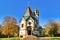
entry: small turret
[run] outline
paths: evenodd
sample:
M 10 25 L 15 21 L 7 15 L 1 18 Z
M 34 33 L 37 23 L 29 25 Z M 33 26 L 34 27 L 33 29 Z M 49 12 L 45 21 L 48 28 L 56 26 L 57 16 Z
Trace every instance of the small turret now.
M 39 12 L 36 7 L 34 10 L 34 15 L 37 20 L 39 20 L 39 17 L 38 19 L 39 15 Z
M 34 10 L 34 14 L 37 18 L 39 16 L 39 12 L 36 7 Z

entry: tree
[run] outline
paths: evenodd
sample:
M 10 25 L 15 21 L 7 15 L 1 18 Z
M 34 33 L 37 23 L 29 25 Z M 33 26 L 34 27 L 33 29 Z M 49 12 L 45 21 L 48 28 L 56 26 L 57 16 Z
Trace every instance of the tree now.
M 58 23 L 53 20 L 50 20 L 46 25 L 46 32 L 49 34 L 47 35 L 53 36 L 57 35 L 57 30 L 58 28 L 56 27 L 59 27 Z M 47 29 L 48 29 L 49 30 L 47 30 Z
M 11 23 L 16 25 L 17 22 L 15 18 L 10 16 L 7 16 L 4 18 L 3 25 L 7 23 Z
M 1 33 L 1 29 L 2 25 L 0 25 L 0 35 Z
M 3 23 L 2 26 L 3 24 L 1 31 L 2 29 L 2 34 L 9 36 L 7 37 L 13 36 L 17 36 L 18 34 L 18 26 L 15 24 L 17 23 L 15 18 L 10 16 L 6 16 L 4 19 Z
M 58 28 L 60 27 L 58 23 L 56 22 L 50 22 L 52 29 L 50 31 L 52 35 L 53 33 L 55 37 L 56 36 L 58 35 L 58 30 L 59 32 Z

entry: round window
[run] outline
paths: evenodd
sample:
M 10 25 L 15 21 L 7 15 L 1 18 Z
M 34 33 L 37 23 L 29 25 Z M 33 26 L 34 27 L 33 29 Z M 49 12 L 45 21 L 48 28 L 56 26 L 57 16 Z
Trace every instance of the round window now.
M 27 23 L 30 25 L 31 25 L 31 22 Z

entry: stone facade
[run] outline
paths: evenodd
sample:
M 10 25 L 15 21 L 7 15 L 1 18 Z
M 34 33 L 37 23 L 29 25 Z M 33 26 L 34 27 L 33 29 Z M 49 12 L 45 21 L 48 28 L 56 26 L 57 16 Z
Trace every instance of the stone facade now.
M 34 35 L 32 34 L 35 29 L 36 31 L 36 29 L 38 26 L 39 25 L 38 20 L 39 13 L 37 9 L 35 9 L 33 13 L 30 8 L 31 7 L 27 7 L 27 8 L 23 16 L 20 21 L 20 29 L 19 36 L 22 38 L 24 38 L 30 35 Z

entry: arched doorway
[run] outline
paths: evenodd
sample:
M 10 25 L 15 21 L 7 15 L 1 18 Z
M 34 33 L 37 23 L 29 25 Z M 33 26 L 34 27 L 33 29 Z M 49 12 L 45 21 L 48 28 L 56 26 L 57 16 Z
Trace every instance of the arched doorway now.
M 32 33 L 31 26 L 28 26 L 27 29 L 28 36 L 29 35 L 33 34 Z

